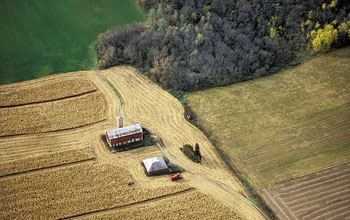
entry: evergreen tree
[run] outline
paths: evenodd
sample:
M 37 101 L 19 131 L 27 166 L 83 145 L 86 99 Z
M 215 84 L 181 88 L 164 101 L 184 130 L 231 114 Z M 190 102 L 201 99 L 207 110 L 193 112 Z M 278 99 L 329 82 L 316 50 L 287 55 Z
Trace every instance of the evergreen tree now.
M 195 151 L 194 151 L 196 156 L 198 157 L 199 162 L 200 162 L 202 157 L 201 154 L 200 150 L 199 145 L 197 142 L 195 145 Z

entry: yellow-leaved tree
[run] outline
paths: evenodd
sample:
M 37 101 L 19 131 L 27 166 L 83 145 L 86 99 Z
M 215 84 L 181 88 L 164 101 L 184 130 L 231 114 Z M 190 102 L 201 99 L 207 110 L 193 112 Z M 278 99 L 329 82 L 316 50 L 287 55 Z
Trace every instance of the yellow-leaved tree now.
M 313 31 L 311 32 L 312 42 L 312 46 L 314 51 L 316 52 L 323 51 L 327 51 L 331 48 L 332 44 L 336 41 L 338 37 L 338 33 L 337 29 L 334 28 L 333 25 L 329 24 L 327 25 L 326 25 L 324 29 L 320 29 L 316 32 L 317 31 Z

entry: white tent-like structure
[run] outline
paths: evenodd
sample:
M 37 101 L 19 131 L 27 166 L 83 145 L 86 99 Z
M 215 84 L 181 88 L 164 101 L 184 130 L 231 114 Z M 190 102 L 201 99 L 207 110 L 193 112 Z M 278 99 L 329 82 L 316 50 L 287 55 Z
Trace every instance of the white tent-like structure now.
M 143 160 L 143 163 L 145 167 L 148 174 L 151 175 L 159 174 L 169 172 L 169 169 L 163 158 L 163 157 L 158 156 L 156 157 L 155 157 Z

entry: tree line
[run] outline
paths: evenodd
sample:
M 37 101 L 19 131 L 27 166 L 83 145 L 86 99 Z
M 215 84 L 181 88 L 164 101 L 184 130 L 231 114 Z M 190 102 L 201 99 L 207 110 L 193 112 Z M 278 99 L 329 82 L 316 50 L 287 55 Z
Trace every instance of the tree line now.
M 99 36 L 97 47 L 99 68 L 103 69 L 116 65 L 131 65 L 137 68 L 143 73 L 166 88 L 186 91 L 224 85 L 264 76 L 273 72 L 276 67 L 290 63 L 295 59 L 298 52 L 307 50 L 326 51 L 333 47 L 338 47 L 349 45 L 350 33 L 350 2 L 346 0 L 234 0 L 198 0 L 194 1 L 176 0 L 139 0 L 139 5 L 149 14 L 147 23 L 139 23 L 107 31 Z

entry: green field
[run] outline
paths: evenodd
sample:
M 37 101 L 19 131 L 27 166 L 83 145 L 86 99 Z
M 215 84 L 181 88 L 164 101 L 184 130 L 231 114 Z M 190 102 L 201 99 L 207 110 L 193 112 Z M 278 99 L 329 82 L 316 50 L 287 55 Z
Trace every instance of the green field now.
M 139 21 L 145 21 L 146 15 L 138 8 L 135 0 L 0 0 L 0 79 L 1 84 L 32 79 L 54 73 L 66 72 L 96 68 L 96 57 L 94 45 L 97 39 L 98 34 L 104 32 L 114 26 L 119 26 Z
M 345 48 L 318 57 L 292 69 L 270 76 L 225 87 L 221 87 L 191 93 L 188 100 L 200 123 L 219 148 L 228 156 L 228 162 L 233 164 L 252 185 L 259 189 L 295 177 L 300 176 L 350 161 L 350 48 Z

